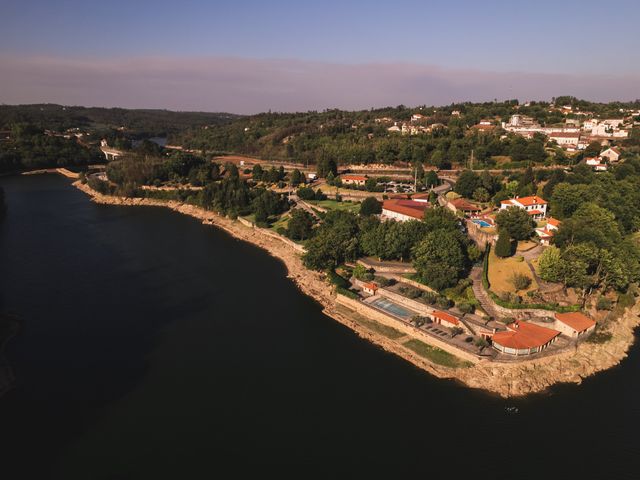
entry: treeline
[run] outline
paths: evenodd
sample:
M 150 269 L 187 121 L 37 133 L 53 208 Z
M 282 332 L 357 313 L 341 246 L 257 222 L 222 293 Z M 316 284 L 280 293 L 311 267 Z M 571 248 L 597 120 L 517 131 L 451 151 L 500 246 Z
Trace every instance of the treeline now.
M 355 163 L 368 163 L 418 162 L 444 169 L 454 164 L 465 164 L 470 161 L 472 152 L 475 166 L 482 168 L 495 166 L 495 157 L 509 156 L 513 162 L 530 162 L 541 163 L 547 161 L 562 163 L 568 161 L 562 150 L 552 145 L 546 145 L 544 136 L 539 135 L 529 140 L 517 135 L 509 135 L 503 138 L 503 131 L 498 128 L 491 133 L 479 132 L 472 128 L 481 119 L 490 119 L 498 126 L 501 121 L 507 121 L 512 114 L 517 113 L 533 116 L 543 125 L 561 124 L 567 117 L 546 102 L 532 102 L 526 106 L 520 106 L 516 100 L 478 104 L 464 103 L 441 107 L 399 107 L 351 112 L 338 110 L 300 113 L 266 113 L 240 118 L 231 123 L 208 129 L 194 129 L 172 136 L 171 142 L 197 149 L 259 156 L 266 159 L 277 159 L 316 164 L 329 160 L 340 164 Z M 386 131 L 391 124 L 383 118 L 407 123 L 415 112 L 425 116 L 415 125 L 432 126 L 432 132 L 406 136 Z M 600 104 L 581 101 L 581 106 L 597 114 L 620 116 L 619 108 L 640 108 L 639 102 Z
M 458 219 L 449 210 L 439 207 L 426 210 L 424 221 L 394 222 L 382 222 L 374 216 L 360 216 L 344 211 L 329 211 L 322 223 L 315 231 L 313 236 L 306 244 L 307 252 L 304 257 L 305 266 L 317 270 L 332 270 L 346 261 L 355 261 L 360 255 L 372 256 L 388 260 L 411 260 L 421 280 L 434 289 L 441 290 L 453 286 L 467 274 L 472 264 L 480 258 L 481 253 L 473 243 L 462 233 Z
M 417 162 L 443 169 L 449 169 L 454 164 L 467 164 L 473 154 L 475 166 L 494 167 L 496 162 L 492 157 L 506 155 L 516 161 L 545 162 L 551 154 L 546 151 L 543 139 L 538 137 L 529 140 L 513 134 L 502 140 L 498 133 L 492 134 L 481 133 L 469 128 L 468 120 L 449 116 L 444 127 L 434 129 L 433 133 L 405 136 L 387 131 L 388 124 L 366 123 L 358 125 L 359 112 L 327 112 L 292 115 L 288 114 L 267 114 L 240 119 L 230 124 L 204 130 L 194 130 L 176 137 L 170 141 L 192 148 L 207 151 L 231 152 L 271 159 L 279 159 L 314 164 L 330 161 L 340 164 L 365 164 L 378 163 L 391 164 L 397 161 L 412 163 Z
M 99 161 L 102 155 L 97 147 L 87 147 L 78 143 L 75 138 L 67 139 L 60 137 L 48 136 L 40 129 L 30 124 L 17 124 L 12 127 L 10 140 L 0 141 L 0 172 L 11 172 L 23 170 L 34 169 L 85 165 Z
M 581 165 L 557 181 L 550 190 L 550 214 L 563 221 L 554 238 L 554 247 L 547 249 L 540 259 L 540 275 L 546 280 L 562 282 L 568 286 L 578 287 L 587 292 L 597 288 L 623 290 L 631 283 L 640 281 L 640 250 L 637 234 L 640 227 L 640 159 L 630 158 L 610 172 L 595 174 L 590 168 Z
M 65 106 L 53 104 L 34 104 L 30 105 L 0 105 L 0 129 L 9 129 L 13 124 L 22 123 L 30 123 L 41 129 L 48 129 L 58 131 L 63 131 L 70 128 L 82 128 L 92 130 L 98 130 L 111 127 L 116 128 L 124 127 L 126 131 L 134 132 L 139 136 L 163 136 L 192 128 L 200 128 L 211 125 L 216 125 L 234 120 L 239 116 L 225 113 L 189 112 L 179 112 L 164 110 L 109 108 L 70 106 Z

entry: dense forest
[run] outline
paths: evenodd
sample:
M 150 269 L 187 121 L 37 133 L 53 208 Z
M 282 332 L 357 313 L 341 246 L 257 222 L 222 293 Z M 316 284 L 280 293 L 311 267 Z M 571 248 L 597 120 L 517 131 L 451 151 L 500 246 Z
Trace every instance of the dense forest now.
M 148 138 L 163 137 L 189 129 L 215 126 L 233 121 L 239 116 L 224 113 L 174 112 L 163 110 L 131 110 L 116 108 L 102 108 L 68 107 L 51 104 L 33 105 L 0 105 L 0 173 L 42 168 L 80 166 L 101 161 L 103 157 L 98 148 L 101 139 L 105 139 L 114 147 L 127 150 L 133 149 L 135 144 L 142 152 L 157 155 L 161 153 L 155 144 L 149 145 Z
M 74 136 L 68 139 L 63 137 L 45 135 L 42 130 L 30 124 L 13 124 L 10 139 L 0 142 L 0 173 L 13 172 L 23 170 L 86 165 L 98 161 L 103 157 L 97 146 L 81 145 Z

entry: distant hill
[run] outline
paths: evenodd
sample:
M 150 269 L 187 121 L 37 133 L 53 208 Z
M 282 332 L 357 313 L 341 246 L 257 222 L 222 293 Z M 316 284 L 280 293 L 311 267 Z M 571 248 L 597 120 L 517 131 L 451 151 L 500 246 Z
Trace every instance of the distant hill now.
M 78 128 L 94 131 L 116 129 L 123 127 L 128 132 L 136 136 L 144 137 L 153 136 L 165 136 L 177 133 L 192 128 L 224 124 L 240 118 L 241 116 L 227 113 L 191 112 L 180 112 L 165 110 L 109 108 L 73 106 L 66 106 L 54 104 L 32 104 L 28 105 L 0 105 L 0 130 L 8 129 L 15 123 L 28 123 L 43 129 L 62 131 L 72 128 Z

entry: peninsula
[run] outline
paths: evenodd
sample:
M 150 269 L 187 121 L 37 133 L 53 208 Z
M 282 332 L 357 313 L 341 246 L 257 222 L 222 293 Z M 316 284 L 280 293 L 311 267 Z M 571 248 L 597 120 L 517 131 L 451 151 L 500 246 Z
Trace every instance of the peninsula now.
M 131 142 L 124 129 L 93 139 L 94 155 L 103 155 L 104 166 L 93 156 L 90 168 L 57 168 L 95 201 L 102 204 L 164 206 L 224 229 L 235 237 L 252 243 L 281 259 L 299 288 L 322 304 L 325 313 L 372 342 L 436 376 L 451 379 L 507 397 L 542 391 L 559 382 L 579 383 L 586 377 L 620 363 L 634 339 L 634 329 L 639 323 L 636 285 L 640 279 L 640 248 L 638 244 L 640 167 L 640 106 L 633 104 L 593 104 L 568 97 L 535 104 L 503 103 L 388 109 L 376 111 L 262 115 L 226 119 L 212 126 L 182 129 L 170 135 L 169 143 Z M 24 131 L 13 130 L 2 145 L 28 144 Z

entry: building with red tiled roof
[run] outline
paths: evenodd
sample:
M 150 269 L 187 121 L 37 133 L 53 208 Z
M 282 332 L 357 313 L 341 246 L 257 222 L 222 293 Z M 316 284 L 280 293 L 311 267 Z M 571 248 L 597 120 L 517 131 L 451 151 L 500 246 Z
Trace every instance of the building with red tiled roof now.
M 394 199 L 392 200 L 386 200 L 383 202 L 382 215 L 383 218 L 392 219 L 398 221 L 421 220 L 423 219 L 425 210 L 429 207 L 429 204 L 424 202 L 411 200 Z
M 446 312 L 438 310 L 434 310 L 430 313 L 426 315 L 432 319 L 433 322 L 448 328 L 453 328 L 459 326 L 460 322 L 458 318 Z
M 377 284 L 373 282 L 368 282 L 370 283 L 363 283 L 362 285 L 362 289 L 365 294 L 371 295 L 375 295 L 377 292 L 378 288 L 379 288 Z
M 553 238 L 561 223 L 560 221 L 552 217 L 547 218 L 547 225 L 543 228 L 538 228 L 535 230 L 540 239 L 540 243 L 543 245 L 548 246 Z
M 456 198 L 458 199 L 451 200 L 448 204 L 449 208 L 455 211 L 460 211 L 466 214 L 466 213 L 473 214 L 481 211 L 482 209 L 481 207 L 468 201 L 463 198 Z
M 570 312 L 568 313 L 555 313 L 555 319 L 556 321 L 554 327 L 556 328 L 562 333 L 573 338 L 577 338 L 590 333 L 595 329 L 596 322 L 580 312 Z
M 430 192 L 426 192 L 424 193 L 419 193 L 411 195 L 411 200 L 419 202 L 428 203 L 429 203 Z
M 344 174 L 340 176 L 341 181 L 345 184 L 350 185 L 364 186 L 368 178 L 369 177 L 362 175 Z
M 547 210 L 548 202 L 536 195 L 525 197 L 517 197 L 507 200 L 501 201 L 500 209 L 506 209 L 512 207 L 522 208 L 526 211 L 536 220 L 544 218 Z
M 556 330 L 531 323 L 521 321 L 517 321 L 507 326 L 507 330 L 495 333 L 492 338 L 492 344 L 495 349 L 502 353 L 519 356 L 537 353 L 543 350 L 555 341 L 560 334 L 560 332 Z

